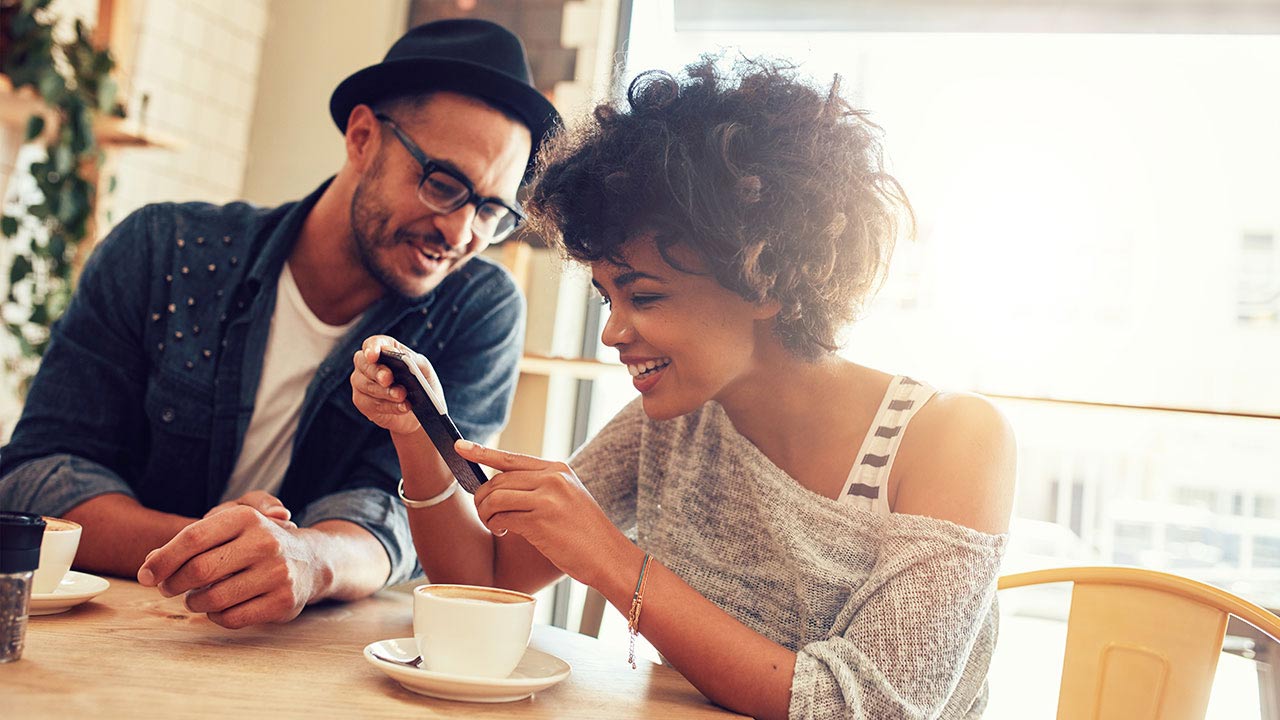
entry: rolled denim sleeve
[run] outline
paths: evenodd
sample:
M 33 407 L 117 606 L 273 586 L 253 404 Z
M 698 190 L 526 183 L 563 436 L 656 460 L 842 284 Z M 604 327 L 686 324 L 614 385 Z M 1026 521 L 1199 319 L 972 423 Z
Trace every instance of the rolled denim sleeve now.
M 115 473 L 100 464 L 69 454 L 56 454 L 25 462 L 0 479 L 0 509 L 54 516 L 60 516 L 75 507 L 97 496 L 116 493 L 134 496 L 130 487 Z
M 145 208 L 123 220 L 90 256 L 68 309 L 53 326 L 50 344 L 43 357 L 10 444 L 0 451 L 0 506 L 43 507 L 60 514 L 69 508 L 68 500 L 85 499 L 104 492 L 127 491 L 126 483 L 136 471 L 138 462 L 137 439 L 146 436 L 142 401 L 147 362 L 140 348 L 148 294 L 148 215 Z
M 397 498 L 378 488 L 363 487 L 338 492 L 323 497 L 307 505 L 297 522 L 299 526 L 309 527 L 326 520 L 343 520 L 357 524 L 379 540 L 387 554 L 391 568 L 387 584 L 396 584 L 408 580 L 419 572 L 406 510 Z

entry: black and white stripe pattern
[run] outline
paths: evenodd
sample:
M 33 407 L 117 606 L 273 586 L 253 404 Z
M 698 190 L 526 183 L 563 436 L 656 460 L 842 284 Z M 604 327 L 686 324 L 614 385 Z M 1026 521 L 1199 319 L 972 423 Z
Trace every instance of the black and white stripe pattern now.
M 906 427 L 912 416 L 935 392 L 932 388 L 904 376 L 896 376 L 890 383 L 872 426 L 859 451 L 858 460 L 851 471 L 839 500 L 879 514 L 889 514 L 886 487 L 893 460 Z

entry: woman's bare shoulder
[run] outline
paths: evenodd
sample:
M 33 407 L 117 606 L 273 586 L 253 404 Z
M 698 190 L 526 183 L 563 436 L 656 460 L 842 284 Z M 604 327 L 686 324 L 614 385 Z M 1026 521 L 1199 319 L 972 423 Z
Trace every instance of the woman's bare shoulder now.
M 1016 473 L 1016 444 L 1012 428 L 1004 414 L 988 399 L 972 393 L 939 392 L 917 412 L 904 435 L 895 467 L 900 473 L 893 512 L 935 517 L 989 533 L 1007 532 L 1013 501 Z

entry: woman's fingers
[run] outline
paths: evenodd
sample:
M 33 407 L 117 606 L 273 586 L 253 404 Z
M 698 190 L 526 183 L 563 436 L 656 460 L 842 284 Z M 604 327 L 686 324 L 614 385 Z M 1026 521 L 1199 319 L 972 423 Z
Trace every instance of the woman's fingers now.
M 406 396 L 406 390 L 398 385 L 390 385 L 390 371 L 381 365 L 365 363 L 367 369 L 361 370 L 361 364 L 364 360 L 359 352 L 355 360 L 357 370 L 351 378 L 352 384 L 355 389 L 374 399 L 389 400 L 394 403 L 402 402 Z M 381 377 L 379 371 L 386 374 Z M 388 381 L 385 385 L 381 380 Z
M 367 338 L 362 344 L 361 352 L 365 353 L 366 359 L 370 362 L 376 362 L 381 351 L 384 348 L 400 350 L 407 350 L 407 348 L 390 336 L 382 335 L 375 335 Z
M 541 470 L 548 469 L 558 470 L 566 468 L 562 463 L 548 460 L 529 455 L 496 449 L 461 439 L 455 442 L 455 449 L 466 459 L 504 472 L 509 471 Z
M 407 394 L 405 389 L 401 386 L 397 385 L 385 386 L 377 382 L 366 379 L 362 390 L 375 399 L 388 400 L 395 403 L 401 402 L 405 399 Z
M 403 352 L 413 352 L 408 348 L 393 338 L 383 335 L 375 335 L 366 339 L 362 344 L 361 350 L 356 353 L 355 363 L 356 367 L 363 374 L 382 387 L 390 387 L 393 381 L 392 373 L 389 369 L 378 363 L 382 349 L 392 349 Z

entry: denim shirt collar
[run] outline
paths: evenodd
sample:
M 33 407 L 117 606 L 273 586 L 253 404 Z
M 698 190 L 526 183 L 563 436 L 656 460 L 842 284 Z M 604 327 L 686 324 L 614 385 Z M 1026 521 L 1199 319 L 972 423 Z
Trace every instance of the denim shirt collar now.
M 319 199 L 332 183 L 335 176 L 331 176 L 306 197 L 294 203 L 271 231 L 263 245 L 263 249 L 249 271 L 245 281 L 248 291 L 255 296 L 265 286 L 273 286 L 280 274 L 284 263 L 295 245 L 303 223 Z
M 249 270 L 243 287 L 253 301 L 245 377 L 253 379 L 242 385 L 241 404 L 252 406 L 274 308 L 275 291 L 281 271 L 297 240 L 304 221 L 335 178 L 330 177 L 311 193 L 288 209 L 265 240 L 262 251 Z M 308 386 L 295 439 L 295 446 L 304 436 L 320 405 L 349 375 L 351 358 L 361 346 L 364 339 L 374 334 L 389 334 L 406 317 L 414 313 L 425 316 L 434 302 L 440 288 L 451 280 L 447 276 L 444 281 L 424 297 L 417 300 L 407 300 L 393 293 L 387 293 L 368 308 L 359 322 L 349 331 L 320 364 L 312 381 Z M 236 447 L 241 444 L 249 419 L 243 418 L 237 429 Z

